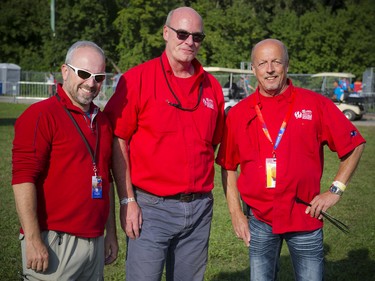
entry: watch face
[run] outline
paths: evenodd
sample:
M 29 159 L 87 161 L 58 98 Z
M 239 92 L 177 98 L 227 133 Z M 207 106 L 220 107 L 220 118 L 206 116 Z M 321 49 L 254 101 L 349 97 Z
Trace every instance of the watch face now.
M 338 187 L 334 186 L 332 186 L 331 189 L 332 192 L 335 193 L 338 191 Z

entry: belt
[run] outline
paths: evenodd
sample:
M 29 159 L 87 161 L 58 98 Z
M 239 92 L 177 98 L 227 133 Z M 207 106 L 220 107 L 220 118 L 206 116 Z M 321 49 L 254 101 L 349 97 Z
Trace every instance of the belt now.
M 137 187 L 136 190 L 139 192 L 167 200 L 177 200 L 181 202 L 191 202 L 197 199 L 199 199 L 209 194 L 210 193 L 180 193 L 175 195 L 167 196 L 159 196 L 148 192 Z

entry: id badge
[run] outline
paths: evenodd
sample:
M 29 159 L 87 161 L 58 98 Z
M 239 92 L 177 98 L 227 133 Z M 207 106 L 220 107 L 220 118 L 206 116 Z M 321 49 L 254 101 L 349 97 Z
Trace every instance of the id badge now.
M 95 199 L 102 199 L 102 177 L 100 176 L 92 176 L 92 198 Z
M 266 158 L 266 178 L 267 188 L 275 188 L 276 186 L 276 158 Z

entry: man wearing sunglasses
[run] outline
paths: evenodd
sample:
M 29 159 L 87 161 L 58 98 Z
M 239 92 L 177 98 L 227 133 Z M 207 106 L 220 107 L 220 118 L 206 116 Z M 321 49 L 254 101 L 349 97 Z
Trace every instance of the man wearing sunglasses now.
M 214 152 L 221 139 L 224 115 L 224 101 L 221 86 L 215 78 L 204 71 L 196 56 L 204 38 L 202 17 L 194 10 L 187 7 L 182 7 L 170 12 L 163 28 L 163 37 L 166 43 L 165 52 L 159 57 L 131 69 L 121 77 L 114 95 L 109 101 L 104 111 L 109 116 L 114 126 L 114 174 L 121 202 L 121 224 L 128 237 L 126 268 L 126 280 L 133 281 L 143 280 L 160 281 L 166 264 L 166 280 L 203 280 L 207 259 L 208 244 L 212 214 L 213 200 L 211 192 L 214 178 Z
M 105 76 L 105 58 L 103 50 L 91 41 L 79 41 L 72 45 L 67 53 L 65 63 L 61 68 L 64 85 L 58 84 L 56 94 L 48 99 L 31 105 L 18 119 L 15 126 L 15 136 L 13 144 L 13 167 L 12 182 L 17 210 L 21 224 L 21 242 L 23 266 L 23 280 L 102 280 L 104 265 L 112 262 L 117 258 L 118 247 L 116 234 L 113 201 L 114 192 L 111 184 L 110 167 L 111 163 L 113 135 L 109 120 L 93 102 L 100 90 Z M 107 235 L 104 239 L 104 229 Z

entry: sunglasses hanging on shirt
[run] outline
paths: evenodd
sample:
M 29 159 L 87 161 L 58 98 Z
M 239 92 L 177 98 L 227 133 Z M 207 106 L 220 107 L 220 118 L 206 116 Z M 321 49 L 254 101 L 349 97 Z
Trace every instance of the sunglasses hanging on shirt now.
M 172 106 L 184 111 L 194 111 L 198 108 L 202 96 L 203 88 L 202 81 L 199 86 L 199 90 L 198 99 L 196 105 L 192 108 L 183 108 L 180 101 L 174 92 L 167 78 L 166 73 L 162 60 L 161 56 L 160 59 L 160 61 L 165 79 L 169 89 L 172 94 L 177 102 L 178 103 L 173 103 L 168 100 L 166 100 L 167 103 Z

